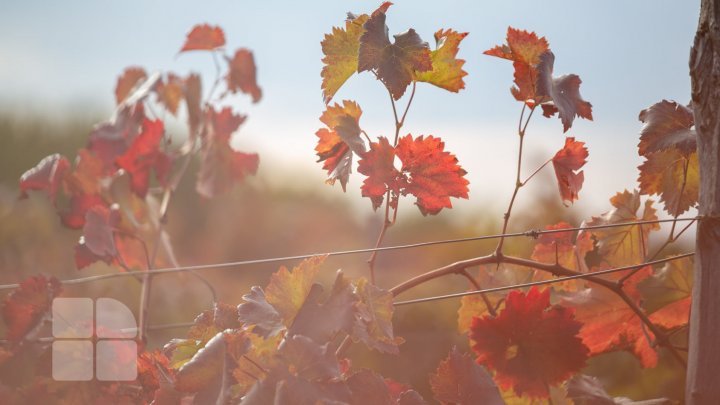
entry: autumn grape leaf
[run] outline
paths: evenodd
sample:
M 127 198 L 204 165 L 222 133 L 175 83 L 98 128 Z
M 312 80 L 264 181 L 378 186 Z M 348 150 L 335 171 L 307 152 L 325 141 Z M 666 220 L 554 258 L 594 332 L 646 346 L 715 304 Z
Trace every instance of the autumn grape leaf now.
M 154 120 L 144 119 L 142 126 L 142 132 L 135 138 L 130 146 L 125 153 L 116 159 L 117 166 L 129 172 L 131 180 L 131 188 L 138 196 L 143 197 L 147 194 L 150 178 L 150 171 L 153 169 L 160 184 L 165 184 L 171 167 L 171 158 L 160 149 L 161 142 L 164 136 L 164 126 L 162 120 Z
M 695 152 L 697 147 L 697 136 L 694 126 L 694 115 L 692 109 L 673 101 L 663 100 L 640 112 L 639 119 L 644 124 L 640 133 L 639 154 L 645 156 L 650 153 L 671 149 L 676 149 L 685 155 Z
M 588 230 L 597 242 L 598 252 L 604 264 L 611 267 L 617 267 L 637 264 L 645 261 L 648 252 L 649 236 L 651 231 L 659 230 L 659 225 L 655 223 L 650 224 L 632 225 Z M 637 215 L 641 204 L 639 191 L 630 192 L 626 190 L 618 193 L 610 199 L 613 209 L 598 217 L 594 217 L 585 225 L 590 226 L 608 225 L 639 221 L 653 221 L 657 219 L 656 211 L 653 207 L 653 201 L 649 199 L 645 201 L 642 215 Z M 621 274 L 614 277 L 621 277 Z
M 692 110 L 674 102 L 664 100 L 642 111 L 639 118 L 644 123 L 641 133 L 639 152 L 645 159 L 640 167 L 639 184 L 641 193 L 649 195 L 658 194 L 666 211 L 673 216 L 678 216 L 697 204 L 699 189 L 699 165 L 696 147 L 696 134 L 694 128 L 694 119 Z
M 316 134 L 319 139 L 315 149 L 319 158 L 317 162 L 323 162 L 323 169 L 328 171 L 327 184 L 333 184 L 339 179 L 344 192 L 351 172 L 353 152 L 361 157 L 366 151 L 365 143 L 360 136 L 361 132 L 359 121 L 362 111 L 356 102 L 344 100 L 342 106 L 337 103 L 333 106 L 329 106 L 319 119 L 328 127 L 319 129 Z
M 582 186 L 584 179 L 584 172 L 580 170 L 585 163 L 588 156 L 588 152 L 584 142 L 575 141 L 575 137 L 566 138 L 564 147 L 555 154 L 552 160 L 562 200 L 571 203 L 578 199 L 578 194 Z
M 116 160 L 120 156 L 124 154 L 133 140 L 138 136 L 142 129 L 142 124 L 146 119 L 144 111 L 143 103 L 128 105 L 124 103 L 110 120 L 99 124 L 94 127 L 89 136 L 87 145 L 87 149 L 102 161 L 104 165 L 104 170 L 106 175 L 113 175 L 117 170 Z
M 413 28 L 401 34 L 394 35 L 394 43 L 389 42 L 388 29 L 385 23 L 386 19 L 386 11 L 392 3 L 386 2 L 381 5 L 370 17 L 364 25 L 365 32 L 361 35 L 358 59 L 358 72 L 369 71 L 374 71 L 379 79 L 385 84 L 395 100 L 401 98 L 409 84 L 413 81 L 415 72 L 423 72 L 432 70 L 432 62 L 427 42 L 422 41 Z
M 546 398 L 549 394 L 547 386 L 562 382 L 583 367 L 588 356 L 588 350 L 578 335 L 582 324 L 575 319 L 572 309 L 558 305 L 550 306 L 550 289 L 542 291 L 534 287 L 526 294 L 516 291 L 508 294 L 505 307 L 497 317 L 486 316 L 473 318 L 469 334 L 472 348 L 478 356 L 477 361 L 496 372 L 496 380 L 503 389 L 512 388 L 516 393 L 535 398 Z
M 257 103 L 262 98 L 262 91 L 257 82 L 257 71 L 253 54 L 250 50 L 242 48 L 237 50 L 232 59 L 227 59 L 229 67 L 226 79 L 228 90 L 234 93 L 241 92 L 251 96 L 253 103 Z
M 48 314 L 51 309 L 53 299 L 59 295 L 62 290 L 61 283 L 54 277 L 47 277 L 43 275 L 34 275 L 20 282 L 19 287 L 5 297 L 2 304 L 2 316 L 7 328 L 6 338 L 16 344 L 34 331 Z
M 218 26 L 212 26 L 208 24 L 199 24 L 194 26 L 192 30 L 188 33 L 184 44 L 180 50 L 180 53 L 188 51 L 199 50 L 213 50 L 225 46 L 225 36 L 223 30 Z
M 159 101 L 171 114 L 176 115 L 181 101 L 185 98 L 184 89 L 185 84 L 183 79 L 174 74 L 169 73 L 164 80 L 159 81 L 155 89 Z
M 511 91 L 516 100 L 528 103 L 534 105 L 539 104 L 542 100 L 536 100 L 537 96 L 536 91 L 538 76 L 538 71 L 537 66 L 540 62 L 540 56 L 549 50 L 549 46 L 547 40 L 543 37 L 538 37 L 535 33 L 508 27 L 506 39 L 506 44 L 497 46 L 484 52 L 484 54 L 509 60 L 513 62 L 514 69 L 515 85 Z
M 643 296 L 642 305 L 650 315 L 651 320 L 655 323 L 666 328 L 671 328 L 686 324 L 689 318 L 693 279 L 693 260 L 687 257 L 668 262 L 651 276 L 639 283 L 637 288 Z
M 370 16 L 366 14 L 358 16 L 349 16 L 345 23 L 345 28 L 337 27 L 333 27 L 331 34 L 325 34 L 323 41 L 321 43 L 322 51 L 324 55 L 322 61 L 324 65 L 321 72 L 323 96 L 324 101 L 327 105 L 339 89 L 358 69 L 358 56 L 360 44 L 360 37 L 364 31 L 363 26 Z
M 240 328 L 240 324 L 238 320 L 236 307 L 220 302 L 215 304 L 214 308 L 210 310 L 206 310 L 196 317 L 193 325 L 189 330 L 187 336 L 191 339 L 197 340 L 204 344 L 218 333 L 228 329 L 236 329 Z
M 26 171 L 19 179 L 20 197 L 27 198 L 27 192 L 31 190 L 43 191 L 47 194 L 51 202 L 55 203 L 58 190 L 61 188 L 65 176 L 70 169 L 71 165 L 67 158 L 58 154 L 53 154 L 44 158 L 34 167 Z
M 415 80 L 421 82 L 426 82 L 447 90 L 456 93 L 465 88 L 463 77 L 468 74 L 462 68 L 466 60 L 456 58 L 458 52 L 460 43 L 469 33 L 460 33 L 450 29 L 445 30 L 441 29 L 434 34 L 436 45 L 436 49 L 431 52 L 432 69 L 424 72 L 417 72 L 415 76 Z
M 139 67 L 127 67 L 118 78 L 115 90 L 115 95 L 116 103 L 119 104 L 128 96 L 137 85 L 141 83 L 147 78 L 147 74 L 143 68 Z
M 291 325 L 293 321 L 308 295 L 321 266 L 325 259 L 325 256 L 317 256 L 303 261 L 297 266 L 290 271 L 286 267 L 282 267 L 276 272 L 272 274 L 270 281 L 265 290 L 265 295 L 267 302 L 275 308 L 282 318 L 286 326 Z
M 276 335 L 285 328 L 282 323 L 282 319 L 276 309 L 267 302 L 264 291 L 258 286 L 253 286 L 250 293 L 243 295 L 245 303 L 238 305 L 238 319 L 244 324 L 244 328 L 252 327 L 252 331 L 262 337 L 267 338 Z
M 519 284 L 523 284 L 534 280 L 534 270 L 527 268 L 503 263 L 499 265 L 492 265 L 480 266 L 475 280 L 483 289 L 509 286 Z M 461 305 L 458 311 L 458 331 L 461 335 L 467 333 L 472 323 L 473 317 L 480 317 L 489 314 L 488 303 L 492 308 L 501 309 L 506 297 L 506 293 L 502 292 L 491 292 L 482 295 L 476 294 L 463 296 L 461 299 Z
M 351 284 L 344 276 L 342 272 L 338 271 L 332 288 L 327 298 L 321 303 L 321 297 L 323 290 L 320 284 L 312 284 L 307 296 L 288 329 L 286 336 L 303 335 L 321 344 L 328 342 L 340 330 L 351 333 L 357 317 L 357 310 L 358 298 L 353 292 Z
M 557 263 L 565 268 L 581 272 L 586 272 L 587 268 L 585 262 L 586 255 L 594 248 L 592 240 L 589 233 L 579 233 L 577 238 L 573 238 L 574 231 L 566 232 L 544 233 L 538 237 L 531 256 L 533 260 L 549 264 Z M 572 280 L 555 284 L 555 287 L 566 290 L 576 290 L 578 281 Z M 546 226 L 545 231 L 559 231 L 563 229 L 573 228 L 570 224 L 562 221 L 554 225 Z M 553 276 L 545 272 L 538 271 L 535 276 L 534 280 L 538 280 L 551 279 Z
M 397 179 L 400 173 L 394 166 L 395 151 L 386 137 L 379 137 L 378 142 L 372 142 L 369 149 L 358 162 L 358 172 L 367 176 L 361 187 L 362 196 L 370 198 L 374 209 L 379 208 L 382 204 L 385 195 L 388 189 L 392 192 L 390 205 L 396 208 L 399 189 L 397 183 Z
M 218 114 L 211 106 L 206 113 L 206 132 L 201 152 L 202 160 L 202 165 L 198 173 L 196 189 L 200 195 L 210 198 L 228 191 L 234 183 L 243 181 L 246 176 L 256 174 L 259 162 L 258 154 L 235 151 L 230 145 L 231 134 L 238 129 L 244 118 L 233 113 L 230 108 L 226 107 Z
M 475 363 L 470 355 L 462 353 L 454 346 L 446 359 L 441 362 L 435 372 L 430 377 L 430 383 L 435 399 L 444 404 L 477 404 L 500 405 L 504 404 L 497 387 L 488 373 L 484 368 Z
M 565 132 L 570 128 L 576 115 L 592 121 L 592 105 L 581 98 L 579 91 L 581 80 L 577 75 L 571 74 L 557 77 L 553 77 L 554 54 L 550 50 L 547 40 L 543 37 L 539 37 L 534 33 L 509 27 L 507 33 L 507 43 L 485 51 L 486 55 L 494 56 L 512 61 L 514 68 L 515 87 L 511 91 L 516 100 L 524 102 L 532 107 L 542 104 L 543 114 L 548 118 L 557 112 L 564 126 Z
M 576 74 L 568 74 L 557 77 L 553 77 L 554 54 L 549 50 L 540 56 L 540 63 L 538 66 L 537 99 L 542 100 L 543 115 L 549 117 L 553 115 L 557 112 L 560 119 L 563 124 L 564 133 L 570 128 L 576 116 L 586 119 L 592 120 L 592 105 L 588 102 L 583 100 L 579 92 L 579 88 L 582 81 Z
M 630 350 L 640 359 L 642 367 L 654 367 L 657 363 L 657 353 L 648 339 L 654 339 L 651 331 L 647 330 L 640 319 L 625 302 L 613 292 L 604 287 L 592 287 L 576 292 L 565 294 L 562 300 L 563 304 L 575 308 L 576 318 L 583 323 L 580 336 L 592 355 L 618 350 Z M 624 291 L 637 305 L 641 297 L 637 288 L 638 283 L 648 277 L 651 271 L 650 267 L 645 267 L 624 282 Z
M 404 189 L 403 194 L 411 194 L 417 197 L 416 203 L 423 214 L 437 214 L 444 208 L 453 208 L 449 197 L 462 198 L 468 199 L 468 182 L 464 177 L 466 173 L 458 164 L 457 158 L 451 153 L 444 151 L 444 142 L 439 138 L 431 136 L 425 137 L 421 136 L 414 139 L 409 135 L 399 139 L 396 153 L 402 164 L 402 172 L 408 175 Z
M 468 198 L 468 182 L 464 177 L 466 173 L 458 164 L 456 156 L 444 150 L 444 142 L 439 138 L 431 136 L 420 136 L 414 139 L 409 135 L 399 139 L 397 148 L 393 148 L 385 137 L 380 137 L 378 143 L 371 143 L 370 149 L 359 162 L 358 171 L 368 177 L 361 188 L 362 195 L 371 198 L 375 210 L 381 205 L 385 195 L 389 190 L 391 198 L 391 206 L 396 207 L 398 195 L 411 194 L 416 197 L 416 204 L 423 215 L 439 213 L 443 208 L 453 208 L 449 197 Z M 394 167 L 393 161 L 396 155 L 402 164 L 400 171 Z
M 398 345 L 404 342 L 402 338 L 394 336 L 392 320 L 394 310 L 393 301 L 393 294 L 370 283 L 365 279 L 361 278 L 355 282 L 355 292 L 360 301 L 357 306 L 357 319 L 353 328 L 352 335 L 354 340 L 361 341 L 371 348 L 383 353 L 399 354 Z

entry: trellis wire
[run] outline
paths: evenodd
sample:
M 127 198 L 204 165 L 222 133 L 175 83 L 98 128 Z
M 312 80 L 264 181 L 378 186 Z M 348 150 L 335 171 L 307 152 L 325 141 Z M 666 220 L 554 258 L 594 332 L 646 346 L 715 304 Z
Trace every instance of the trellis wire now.
M 299 255 L 210 264 L 185 266 L 154 269 L 149 273 L 153 276 L 164 274 L 201 270 L 220 269 L 252 265 L 274 263 L 305 259 L 317 256 L 326 256 L 331 257 L 387 251 L 410 249 L 423 247 L 495 239 L 502 238 L 527 237 L 536 238 L 542 235 L 559 233 L 642 225 L 675 222 L 694 221 L 701 219 L 700 215 L 696 217 L 635 221 L 611 224 L 575 227 L 560 229 L 542 230 L 536 229 L 520 232 L 486 235 L 471 237 L 431 241 L 409 244 L 382 247 Z M 137 272 L 123 272 L 69 279 L 59 281 L 64 285 L 74 285 L 110 279 L 132 276 L 137 276 Z M 18 288 L 20 283 L 0 285 L 0 291 Z

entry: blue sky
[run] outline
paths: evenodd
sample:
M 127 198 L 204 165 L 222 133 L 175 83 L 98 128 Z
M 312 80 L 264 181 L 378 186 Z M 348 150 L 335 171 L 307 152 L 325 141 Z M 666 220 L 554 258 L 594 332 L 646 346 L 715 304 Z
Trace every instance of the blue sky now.
M 466 89 L 457 95 L 421 84 L 408 119 L 407 133 L 440 135 L 469 172 L 472 200 L 458 204 L 461 211 L 469 213 L 481 206 L 501 210 L 511 191 L 516 140 L 514 132 L 520 107 L 508 91 L 512 83 L 511 63 L 482 55 L 482 51 L 503 42 L 507 26 L 533 30 L 547 38 L 556 56 L 555 74 L 578 73 L 582 79 L 582 96 L 593 104 L 594 122 L 579 120 L 567 134 L 586 142 L 591 153 L 580 201 L 572 209 L 595 212 L 607 208 L 607 199 L 616 191 L 635 186 L 635 168 L 640 162 L 636 152 L 639 111 L 662 98 L 689 101 L 688 55 L 697 21 L 700 0 L 566 1 L 454 1 L 436 2 L 397 0 L 387 15 L 391 34 L 414 28 L 429 43 L 438 28 L 450 28 L 471 33 L 463 43 L 459 56 L 467 60 Z M 243 99 L 233 106 L 251 117 L 238 136 L 237 148 L 261 151 L 261 171 L 297 176 L 319 184 L 324 176 L 314 159 L 313 144 L 323 106 L 320 88 L 320 41 L 333 25 L 342 25 L 346 11 L 370 12 L 380 3 L 367 1 L 190 1 L 126 0 L 121 2 L 68 0 L 61 2 L 25 0 L 4 2 L 0 18 L 0 109 L 33 110 L 65 114 L 69 108 L 81 107 L 109 114 L 116 75 L 127 65 L 142 65 L 149 70 L 200 71 L 209 85 L 215 70 L 209 57 L 200 53 L 176 54 L 190 28 L 198 22 L 216 23 L 225 29 L 229 49 L 245 46 L 254 50 L 264 99 L 256 106 Z M 372 135 L 390 135 L 393 125 L 386 92 L 371 75 L 353 76 L 335 99 L 355 98 L 364 110 L 361 125 Z M 528 133 L 528 172 L 534 161 L 543 161 L 562 146 L 564 138 L 560 121 L 541 118 L 531 123 Z M 541 177 L 535 191 L 556 187 Z M 357 189 L 361 178 L 353 177 L 350 188 Z M 359 192 L 352 191 L 347 199 L 359 200 Z M 327 193 L 340 193 L 328 187 Z

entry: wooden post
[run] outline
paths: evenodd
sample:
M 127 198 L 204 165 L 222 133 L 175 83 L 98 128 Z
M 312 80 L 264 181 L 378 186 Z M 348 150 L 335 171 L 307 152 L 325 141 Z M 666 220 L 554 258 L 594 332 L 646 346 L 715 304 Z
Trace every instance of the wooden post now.
M 720 25 L 720 0 L 702 0 L 698 27 L 690 57 L 690 71 L 692 82 L 692 99 L 698 136 L 698 148 L 700 171 L 699 213 L 702 217 L 697 228 L 695 265 L 689 338 L 689 353 L 686 386 L 686 404 L 720 404 L 720 398 Z

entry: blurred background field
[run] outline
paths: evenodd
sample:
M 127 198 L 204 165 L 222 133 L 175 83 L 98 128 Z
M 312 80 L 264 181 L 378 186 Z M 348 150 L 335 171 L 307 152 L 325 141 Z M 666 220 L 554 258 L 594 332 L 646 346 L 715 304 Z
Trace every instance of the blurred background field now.
M 255 52 L 264 99 L 257 106 L 241 100 L 232 107 L 251 118 L 240 130 L 236 148 L 260 153 L 260 172 L 226 195 L 205 201 L 194 190 L 194 169 L 185 179 L 171 205 L 167 228 L 180 265 L 196 265 L 373 247 L 383 219 L 359 193 L 361 177 L 353 173 L 347 192 L 323 184 L 324 176 L 313 150 L 323 105 L 320 91 L 321 39 L 335 25 L 341 25 L 346 11 L 368 12 L 377 5 L 363 1 L 279 2 L 147 2 L 136 0 L 110 4 L 84 1 L 46 2 L 31 0 L 3 5 L 0 20 L 0 284 L 15 283 L 38 271 L 63 279 L 118 271 L 100 263 L 78 272 L 72 257 L 80 232 L 64 228 L 44 194 L 18 201 L 18 177 L 48 154 L 59 153 L 73 160 L 94 124 L 108 119 L 113 107 L 112 91 L 117 75 L 129 64 L 185 73 L 198 70 L 209 84 L 215 69 L 209 57 L 176 54 L 186 33 L 196 23 L 220 24 L 227 33 L 229 48 L 248 47 Z M 467 60 L 467 89 L 457 94 L 420 86 L 406 128 L 410 133 L 440 135 L 468 172 L 471 198 L 436 216 L 423 217 L 411 203 L 401 204 L 398 222 L 388 233 L 384 246 L 497 233 L 513 187 L 518 106 L 508 91 L 513 77 L 510 65 L 482 55 L 482 51 L 503 40 L 508 24 L 545 35 L 557 57 L 557 73 L 577 73 L 583 78 L 582 95 L 593 104 L 594 122 L 577 120 L 572 131 L 564 135 L 559 121 L 536 117 L 528 129 L 526 174 L 552 155 L 569 135 L 587 143 L 590 156 L 579 201 L 569 208 L 561 205 L 552 173 L 547 168 L 521 193 L 510 231 L 536 229 L 563 220 L 575 225 L 610 208 L 608 200 L 615 192 L 635 187 L 637 176 L 638 111 L 666 97 L 685 103 L 689 97 L 687 58 L 697 17 L 698 1 L 642 0 L 620 5 L 609 2 L 581 4 L 568 0 L 553 2 L 460 1 L 441 8 L 434 2 L 397 1 L 388 16 L 392 34 L 414 26 L 426 41 L 432 41 L 432 33 L 443 27 L 470 32 L 458 56 Z M 369 366 L 401 382 L 411 383 L 430 399 L 427 377 L 454 343 L 467 350 L 467 337 L 457 334 L 457 299 L 400 307 L 395 316 L 396 334 L 406 339 L 398 358 L 389 360 L 356 345 L 349 351 L 357 367 Z M 656 369 L 643 370 L 628 353 L 615 353 L 592 359 L 586 372 L 599 377 L 612 394 L 638 398 L 661 397 L 682 398 L 683 372 L 664 355 Z M 449 263 L 491 252 L 494 240 L 380 253 L 376 266 L 379 286 L 390 287 L 412 276 Z M 213 303 L 208 289 L 189 274 L 161 275 L 153 285 L 150 324 L 188 322 Z M 370 74 L 352 78 L 336 98 L 356 98 L 364 111 L 360 125 L 373 136 L 392 133 L 392 120 L 386 93 Z M 201 271 L 216 288 L 221 301 L 236 305 L 253 284 L 264 286 L 280 263 Z M 136 311 L 141 287 L 136 279 L 126 278 L 66 287 L 66 296 L 115 297 Z M 328 258 L 321 277 L 328 284 L 338 268 L 354 277 L 367 275 L 367 254 Z M 468 283 L 459 277 L 436 280 L 401 297 L 408 298 L 463 291 Z M 11 385 L 24 379 L 28 366 L 19 361 L 0 366 L 0 382 Z M 530 238 L 517 238 L 507 242 L 507 252 L 528 257 L 534 245 Z M 152 331 L 149 343 L 154 348 L 186 332 L 182 329 Z M 183 134 L 182 119 L 169 127 L 173 134 Z M 692 237 L 682 239 L 676 250 L 689 250 Z
M 303 171 L 278 173 L 261 164 L 261 172 L 228 194 L 212 200 L 204 200 L 195 193 L 193 172 L 187 176 L 171 206 L 168 229 L 180 265 L 206 264 L 373 247 L 381 223 L 381 215 L 373 213 L 365 199 L 356 204 L 337 187 L 302 182 Z M 17 181 L 20 175 L 46 155 L 57 152 L 72 158 L 78 148 L 83 148 L 87 134 L 100 116 L 80 115 L 72 119 L 48 119 L 40 114 L 23 116 L 4 113 L 0 118 L 0 283 L 15 283 L 38 271 L 64 279 L 118 271 L 99 262 L 82 271 L 76 270 L 73 258 L 74 246 L 81 233 L 62 227 L 52 206 L 42 194 L 34 193 L 27 199 L 19 200 Z M 398 308 L 395 319 L 396 334 L 406 339 L 399 357 L 391 361 L 356 345 L 349 351 L 357 366 L 370 366 L 402 382 L 411 383 L 428 396 L 427 376 L 455 343 L 467 350 L 467 338 L 457 333 L 458 298 Z M 447 210 L 436 216 L 422 217 L 413 205 L 402 205 L 397 225 L 389 230 L 385 246 L 497 233 L 501 224 L 501 210 L 477 207 L 475 214 Z M 601 377 L 613 394 L 634 397 L 670 396 L 679 398 L 682 390 L 682 372 L 664 356 L 658 368 L 643 371 L 634 357 L 625 353 L 615 353 L 592 359 L 587 371 Z M 436 267 L 492 251 L 496 242 L 486 241 L 428 247 L 412 250 L 381 253 L 377 262 L 378 284 L 387 287 Z M 211 293 L 189 274 L 173 274 L 157 277 L 152 290 L 150 324 L 161 324 L 192 321 L 195 316 L 212 305 Z M 585 218 L 560 204 L 552 177 L 544 176 L 536 180 L 544 186 L 531 193 L 523 193 L 520 198 L 532 202 L 532 209 L 518 210 L 511 227 L 516 230 L 535 229 L 564 220 L 577 225 Z M 222 302 L 237 304 L 252 285 L 266 285 L 270 276 L 281 264 L 264 264 L 201 272 L 215 287 Z M 137 279 L 125 278 L 65 287 L 66 296 L 91 297 L 115 297 L 136 311 L 140 289 Z M 367 254 L 328 258 L 321 277 L 329 285 L 336 270 L 341 269 L 352 277 L 367 276 Z M 401 297 L 409 298 L 462 291 L 468 287 L 464 279 L 458 277 L 436 280 Z M 150 347 L 160 347 L 171 338 L 183 336 L 185 331 L 181 328 L 151 332 Z M 517 238 L 508 242 L 508 252 L 529 257 L 534 242 L 528 238 Z M 0 369 L 0 376 L 16 382 L 24 365 L 11 363 Z M 506 193 L 498 192 L 497 199 L 504 200 Z M 298 261 L 286 261 L 283 265 L 292 266 Z

